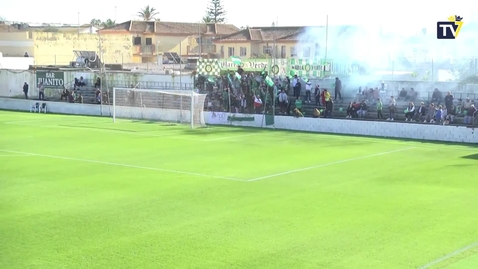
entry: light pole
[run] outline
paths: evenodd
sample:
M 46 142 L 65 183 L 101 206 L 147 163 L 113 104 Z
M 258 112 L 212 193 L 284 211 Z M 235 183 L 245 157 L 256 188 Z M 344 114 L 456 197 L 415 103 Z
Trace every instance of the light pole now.
M 80 34 L 80 12 L 78 12 L 78 37 Z

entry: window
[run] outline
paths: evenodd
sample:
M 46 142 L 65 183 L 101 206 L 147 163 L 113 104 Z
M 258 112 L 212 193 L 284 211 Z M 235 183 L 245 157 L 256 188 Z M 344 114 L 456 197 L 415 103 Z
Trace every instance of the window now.
M 240 56 L 247 56 L 247 49 L 245 47 L 241 47 L 240 50 Z
M 308 58 L 311 56 L 310 53 L 311 55 L 311 51 L 310 47 L 307 47 L 303 49 L 303 57 Z
M 135 46 L 140 45 L 141 45 L 141 37 L 134 37 L 133 41 L 133 45 L 137 45 Z
M 146 38 L 145 43 L 146 41 L 146 45 L 152 45 L 152 38 Z
M 286 53 L 286 46 L 281 46 L 281 58 L 287 58 Z
M 268 55 L 272 55 L 273 48 L 270 46 L 264 46 L 263 49 L 263 54 Z
M 290 55 L 291 53 L 290 57 L 297 57 L 297 52 L 295 47 L 291 47 L 290 50 Z
M 230 57 L 231 56 L 235 56 L 234 49 L 234 47 L 229 47 L 228 50 L 228 56 Z
M 315 46 L 314 55 L 315 57 L 319 57 L 320 55 L 320 47 L 318 43 L 316 43 Z

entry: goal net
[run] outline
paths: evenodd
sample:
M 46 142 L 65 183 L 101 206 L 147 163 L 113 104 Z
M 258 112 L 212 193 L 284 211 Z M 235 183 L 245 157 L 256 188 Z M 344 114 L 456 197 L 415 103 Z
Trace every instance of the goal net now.
M 204 106 L 206 95 L 187 90 L 162 90 L 144 89 L 122 88 L 113 88 L 113 119 L 115 122 L 117 118 L 130 119 L 135 119 L 154 120 L 163 122 L 178 123 L 189 123 L 192 128 L 205 126 L 204 111 Z

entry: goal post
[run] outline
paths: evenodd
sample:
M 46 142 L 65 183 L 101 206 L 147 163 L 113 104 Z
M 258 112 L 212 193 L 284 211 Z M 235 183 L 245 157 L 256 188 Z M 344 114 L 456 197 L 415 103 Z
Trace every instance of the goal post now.
M 118 88 L 113 88 L 112 116 L 115 123 L 117 119 L 138 119 L 174 123 L 179 123 L 190 124 L 191 128 L 205 127 L 204 107 L 206 94 L 200 94 L 190 90 L 164 90 L 148 89 L 126 88 Z

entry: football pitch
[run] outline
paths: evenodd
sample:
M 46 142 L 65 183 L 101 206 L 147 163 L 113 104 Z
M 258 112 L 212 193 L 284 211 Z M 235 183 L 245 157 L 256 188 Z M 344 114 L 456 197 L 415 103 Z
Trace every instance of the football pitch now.
M 0 268 L 9 269 L 107 269 L 210 268 L 265 269 L 339 269 L 449 268 L 458 269 L 478 268 L 478 146 L 410 141 L 222 126 L 192 130 L 183 125 L 170 125 L 154 122 L 123 120 L 113 123 L 111 118 L 89 117 L 0 111 Z

